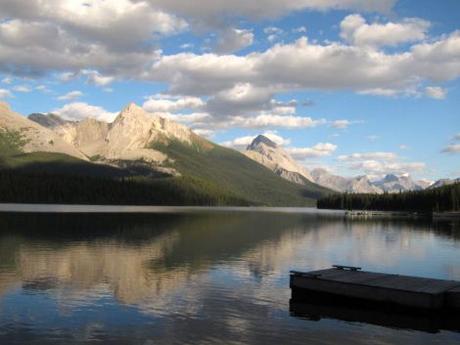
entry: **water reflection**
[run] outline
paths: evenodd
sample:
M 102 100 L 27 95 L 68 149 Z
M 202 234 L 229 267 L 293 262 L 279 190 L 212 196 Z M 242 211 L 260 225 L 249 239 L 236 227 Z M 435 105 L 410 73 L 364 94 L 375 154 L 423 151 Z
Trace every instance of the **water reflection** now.
M 88 342 L 100 340 L 122 343 L 145 343 L 148 339 L 155 343 L 302 343 L 306 341 L 332 343 L 346 339 L 369 344 L 379 334 L 380 343 L 391 343 L 397 340 L 410 344 L 435 342 L 454 343 L 460 340 L 458 333 L 442 332 L 431 337 L 373 326 L 364 328 L 360 324 L 326 320 L 309 325 L 289 316 L 288 272 L 292 269 L 319 269 L 338 263 L 362 266 L 372 270 L 460 280 L 460 235 L 456 223 L 397 222 L 385 221 L 348 222 L 324 216 L 293 214 L 224 213 L 216 214 L 200 214 L 136 215 L 60 215 L 0 214 L 0 343 L 22 343 L 36 340 L 40 343 L 58 343 L 66 340 Z

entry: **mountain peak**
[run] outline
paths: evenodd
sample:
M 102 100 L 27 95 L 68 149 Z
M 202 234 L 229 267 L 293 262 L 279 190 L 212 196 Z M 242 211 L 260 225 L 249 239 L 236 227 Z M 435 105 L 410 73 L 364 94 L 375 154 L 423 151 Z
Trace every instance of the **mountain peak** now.
M 393 174 L 387 174 L 383 179 L 384 182 L 390 182 L 399 181 L 399 180 L 398 176 L 397 176 Z
M 277 144 L 271 140 L 267 137 L 263 135 L 258 135 L 247 148 L 247 150 L 251 150 L 258 146 L 261 143 L 273 148 L 277 148 Z
M 128 113 L 141 112 L 145 112 L 143 108 L 137 105 L 136 103 L 132 102 L 131 101 L 122 111 L 122 113 Z
M 57 115 L 52 113 L 45 114 L 39 113 L 33 113 L 28 116 L 28 119 L 48 128 L 53 128 L 69 123 L 71 123 L 71 121 L 64 120 L 64 119 Z

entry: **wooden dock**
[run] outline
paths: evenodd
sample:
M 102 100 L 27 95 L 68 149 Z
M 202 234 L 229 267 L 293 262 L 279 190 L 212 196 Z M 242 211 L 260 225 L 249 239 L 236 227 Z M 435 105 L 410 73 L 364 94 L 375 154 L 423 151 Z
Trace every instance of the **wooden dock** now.
M 290 280 L 290 286 L 292 290 L 292 298 L 297 300 L 309 292 L 324 293 L 338 297 L 356 299 L 361 301 L 405 307 L 429 310 L 452 309 L 460 310 L 460 282 L 456 281 L 433 279 L 362 271 L 360 267 L 340 266 L 334 266 L 333 268 L 309 272 L 291 271 Z

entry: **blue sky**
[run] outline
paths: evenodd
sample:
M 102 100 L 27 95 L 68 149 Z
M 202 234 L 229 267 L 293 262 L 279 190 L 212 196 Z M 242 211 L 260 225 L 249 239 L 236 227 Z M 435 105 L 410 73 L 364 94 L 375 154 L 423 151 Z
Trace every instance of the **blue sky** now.
M 257 134 L 265 133 L 308 167 L 324 167 L 344 176 L 366 174 L 377 177 L 387 173 L 410 174 L 417 178 L 435 179 L 460 176 L 460 4 L 455 0 L 434 1 L 388 0 L 275 0 L 243 1 L 204 0 L 195 2 L 176 0 L 121 0 L 114 2 L 99 0 L 76 1 L 64 0 L 3 0 L 0 4 L 0 98 L 24 115 L 34 112 L 54 112 L 74 121 L 90 116 L 110 122 L 127 103 L 136 102 L 150 112 L 182 122 L 216 142 L 241 149 Z

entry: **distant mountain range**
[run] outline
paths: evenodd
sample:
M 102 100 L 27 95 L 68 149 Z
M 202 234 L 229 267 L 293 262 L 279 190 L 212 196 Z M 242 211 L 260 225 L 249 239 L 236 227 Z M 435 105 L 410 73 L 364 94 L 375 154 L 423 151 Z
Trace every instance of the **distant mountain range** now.
M 126 177 L 135 178 L 166 195 L 168 202 L 224 204 L 276 205 L 280 206 L 313 205 L 317 199 L 334 191 L 356 193 L 372 193 L 395 192 L 437 187 L 460 180 L 440 180 L 432 184 L 425 181 L 413 181 L 410 176 L 388 175 L 377 181 L 372 181 L 366 176 L 348 178 L 332 174 L 323 169 L 314 169 L 310 171 L 290 156 L 288 152 L 264 135 L 257 136 L 244 152 L 222 147 L 196 134 L 189 128 L 174 121 L 150 114 L 134 104 L 130 104 L 122 110 L 113 122 L 109 123 L 89 118 L 79 121 L 68 121 L 55 114 L 33 113 L 27 118 L 12 111 L 7 104 L 0 102 L 0 168 L 26 173 L 39 173 L 107 177 L 116 180 Z M 120 193 L 129 196 L 129 192 L 123 189 Z
M 399 175 L 389 174 L 379 180 L 371 181 L 368 176 L 360 176 L 349 178 L 336 175 L 330 173 L 324 169 L 314 169 L 310 171 L 297 162 L 281 147 L 264 135 L 258 135 L 246 149 L 245 154 L 252 159 L 262 164 L 280 176 L 294 183 L 303 184 L 307 182 L 312 182 L 338 192 L 361 193 L 391 193 L 403 191 L 420 190 L 436 187 L 460 181 L 460 179 L 454 180 L 445 179 L 437 181 L 433 183 L 425 180 L 415 181 L 408 175 Z
M 32 114 L 27 118 L 12 111 L 6 103 L 0 103 L 0 168 L 27 173 L 36 173 L 107 177 L 116 180 L 126 177 L 135 178 L 136 183 L 148 183 L 146 190 L 158 190 L 171 204 L 233 204 L 287 206 L 314 205 L 316 200 L 332 191 L 304 179 L 302 184 L 289 182 L 240 152 L 220 146 L 201 137 L 185 126 L 171 120 L 149 114 L 133 103 L 122 110 L 113 123 L 108 123 L 89 118 L 81 121 L 67 121 L 54 114 Z M 126 200 L 134 200 L 126 188 L 113 185 L 117 192 L 123 194 Z M 79 198 L 70 196 L 71 200 L 89 200 L 86 194 Z M 85 182 L 83 180 L 71 180 L 72 184 Z M 98 184 L 92 180 L 86 184 L 93 186 Z M 42 186 L 36 187 L 44 193 Z M 152 200 L 147 194 L 146 200 Z M 77 193 L 85 193 L 77 189 Z M 46 200 L 54 200 L 52 196 Z

